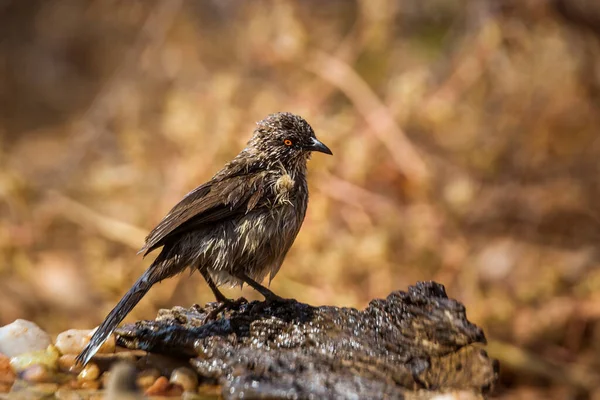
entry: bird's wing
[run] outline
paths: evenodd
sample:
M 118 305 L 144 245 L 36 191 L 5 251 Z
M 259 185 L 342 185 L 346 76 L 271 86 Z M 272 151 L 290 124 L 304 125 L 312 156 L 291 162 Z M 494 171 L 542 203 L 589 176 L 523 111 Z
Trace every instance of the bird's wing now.
M 145 255 L 164 244 L 169 239 L 204 225 L 222 220 L 249 211 L 255 207 L 263 196 L 265 191 L 265 172 L 252 173 L 254 174 L 235 175 L 222 179 L 209 181 L 190 192 L 177 204 L 149 234 L 146 238 L 145 244 L 139 252 Z

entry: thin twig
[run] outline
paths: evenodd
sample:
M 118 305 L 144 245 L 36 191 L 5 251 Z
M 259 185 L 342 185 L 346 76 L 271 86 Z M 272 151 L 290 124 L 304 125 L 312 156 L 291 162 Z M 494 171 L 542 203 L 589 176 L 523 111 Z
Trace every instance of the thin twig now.
M 140 228 L 116 219 L 105 216 L 76 201 L 57 192 L 53 191 L 50 195 L 57 210 L 63 217 L 78 225 L 94 230 L 103 236 L 109 239 L 128 246 L 137 250 L 142 246 L 146 235 L 146 231 Z
M 150 47 L 157 48 L 162 44 L 166 35 L 182 5 L 182 0 L 157 0 L 141 28 L 136 39 L 123 60 L 104 84 L 82 117 L 74 123 L 71 133 L 74 140 L 69 156 L 69 160 L 65 164 L 65 172 L 79 164 L 86 154 L 90 144 L 105 131 L 106 121 L 114 115 L 115 110 L 119 108 L 119 103 L 115 98 L 114 93 L 123 81 L 134 75 L 139 59 L 144 50 Z
M 325 174 L 325 178 L 320 181 L 319 186 L 319 191 L 330 197 L 347 204 L 367 210 L 371 209 L 384 210 L 394 210 L 399 213 L 400 211 L 394 203 L 384 196 L 370 191 L 353 183 L 333 175 Z
M 363 79 L 347 64 L 322 52 L 318 52 L 306 66 L 308 70 L 340 89 L 353 103 L 356 108 L 363 116 L 374 132 L 387 149 L 400 172 L 404 174 L 408 180 L 419 185 L 427 186 L 430 174 L 427 166 L 423 160 L 394 119 L 391 113 Z

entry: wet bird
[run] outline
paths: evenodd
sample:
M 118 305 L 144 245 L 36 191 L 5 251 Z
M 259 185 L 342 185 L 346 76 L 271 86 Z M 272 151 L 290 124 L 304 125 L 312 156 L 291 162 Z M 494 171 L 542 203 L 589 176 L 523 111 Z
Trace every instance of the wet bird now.
M 278 300 L 278 296 L 259 283 L 268 275 L 271 280 L 278 272 L 301 227 L 307 209 L 308 191 L 306 176 L 307 164 L 312 152 L 332 153 L 330 149 L 317 139 L 311 126 L 301 117 L 290 113 L 275 113 L 257 123 L 253 136 L 242 151 L 209 181 L 190 192 L 177 204 L 148 235 L 140 252 L 145 255 L 157 249 L 162 248 L 156 259 L 123 297 L 95 332 L 89 343 L 76 359 L 85 366 L 118 325 L 154 284 L 182 272 L 187 268 L 201 273 L 218 301 L 228 305 L 234 303 L 219 291 L 218 287 L 225 284 L 234 286 L 246 283 L 262 294 L 267 301 Z

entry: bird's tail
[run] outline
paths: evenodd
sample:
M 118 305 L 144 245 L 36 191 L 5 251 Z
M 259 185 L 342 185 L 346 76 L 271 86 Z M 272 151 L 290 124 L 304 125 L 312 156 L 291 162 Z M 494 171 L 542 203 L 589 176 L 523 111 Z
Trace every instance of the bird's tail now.
M 90 341 L 83 350 L 77 357 L 77 361 L 83 365 L 86 365 L 121 322 L 138 303 L 154 284 L 170 276 L 175 275 L 178 271 L 172 272 L 168 265 L 161 263 L 157 264 L 157 259 L 135 283 L 131 289 L 125 294 L 119 302 L 112 310 L 94 333 Z

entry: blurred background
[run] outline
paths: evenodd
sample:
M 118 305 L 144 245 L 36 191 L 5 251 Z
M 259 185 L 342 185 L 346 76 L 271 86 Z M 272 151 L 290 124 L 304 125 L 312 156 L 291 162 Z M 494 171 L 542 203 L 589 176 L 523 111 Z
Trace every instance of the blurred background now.
M 600 255 L 597 244 L 600 237 L 600 3 L 594 0 L 333 0 L 325 1 L 147 0 L 0 0 L 0 326 L 20 317 L 33 320 L 50 332 L 96 326 L 151 261 L 135 254 L 147 233 L 186 192 L 208 179 L 245 145 L 257 121 L 278 110 L 304 115 L 335 156 L 314 155 L 309 165 L 311 200 L 304 227 L 271 288 L 280 295 L 315 304 L 365 307 L 369 301 L 422 280 L 436 280 L 467 307 L 469 319 L 485 329 L 491 355 L 501 360 L 501 380 L 495 396 L 507 399 L 600 399 Z M 158 308 L 213 301 L 211 293 L 198 274 L 171 279 L 155 287 L 126 320 L 153 318 Z M 226 289 L 229 297 L 261 298 L 251 290 Z

